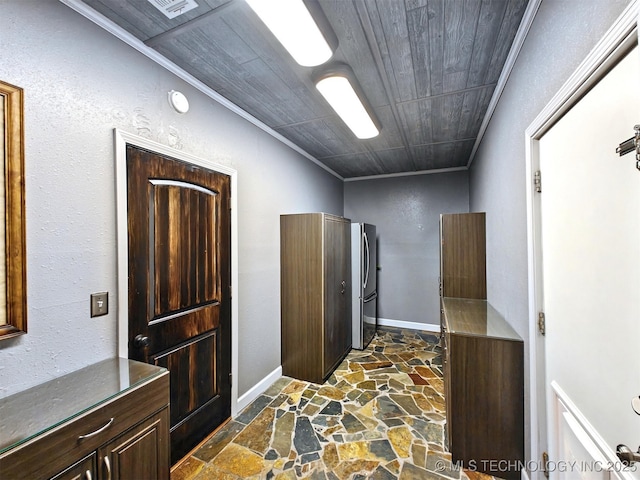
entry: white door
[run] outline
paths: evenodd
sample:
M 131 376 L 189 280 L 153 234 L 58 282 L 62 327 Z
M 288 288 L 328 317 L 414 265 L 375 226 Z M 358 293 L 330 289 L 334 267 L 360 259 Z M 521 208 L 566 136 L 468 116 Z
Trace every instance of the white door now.
M 640 478 L 640 462 L 624 472 L 617 460 L 615 451 L 617 444 L 625 444 L 635 452 L 640 446 L 640 416 L 633 411 L 630 401 L 640 395 L 640 171 L 636 169 L 634 154 L 619 157 L 615 152 L 616 146 L 633 135 L 633 126 L 640 123 L 640 56 L 636 46 L 539 140 L 539 152 L 541 175 L 541 231 L 543 294 L 546 320 L 545 350 L 546 372 L 546 407 L 551 479 Z M 613 467 L 611 472 L 604 471 L 602 467 Z

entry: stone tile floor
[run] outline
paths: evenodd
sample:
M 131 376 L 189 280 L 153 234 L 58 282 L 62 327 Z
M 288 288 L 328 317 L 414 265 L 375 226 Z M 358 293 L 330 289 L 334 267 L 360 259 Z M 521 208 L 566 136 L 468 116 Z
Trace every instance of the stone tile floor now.
M 441 351 L 438 337 L 432 333 L 385 327 L 380 327 L 376 336 L 365 351 L 352 350 L 323 386 L 283 376 L 234 419 L 230 421 L 172 472 L 171 480 L 243 479 L 288 480 L 300 479 L 321 480 L 453 480 L 486 480 L 492 477 L 454 467 L 444 445 L 445 406 Z

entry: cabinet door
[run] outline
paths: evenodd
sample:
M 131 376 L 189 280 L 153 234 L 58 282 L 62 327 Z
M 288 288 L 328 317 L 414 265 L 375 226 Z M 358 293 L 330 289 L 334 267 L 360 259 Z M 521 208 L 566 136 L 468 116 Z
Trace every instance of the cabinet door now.
M 281 255 L 281 354 L 283 375 L 321 384 L 323 375 L 323 301 L 324 289 L 323 226 L 323 213 L 282 215 L 280 235 Z
M 93 480 L 97 479 L 96 458 L 96 453 L 92 451 L 92 453 L 55 476 L 50 479 L 52 480 Z
M 324 352 L 323 371 L 325 376 L 329 374 L 351 347 L 352 337 L 350 309 L 351 301 L 351 287 L 350 224 L 342 218 L 325 217 L 325 257 L 324 261 L 325 269 L 325 300 L 324 337 Z
M 101 478 L 110 480 L 139 479 L 155 479 L 169 480 L 168 410 L 165 409 L 115 439 L 99 449 L 100 468 Z
M 342 352 L 341 356 L 345 356 L 352 348 L 352 317 L 351 313 L 352 303 L 352 292 L 351 255 L 351 228 L 349 220 L 345 220 L 341 226 L 341 246 L 340 244 L 341 257 L 340 261 L 341 275 L 345 284 L 344 292 L 341 291 L 340 304 L 340 318 L 342 346 Z
M 446 297 L 452 297 L 486 299 L 486 264 L 485 213 L 471 213 L 467 214 L 441 214 L 441 296 Z

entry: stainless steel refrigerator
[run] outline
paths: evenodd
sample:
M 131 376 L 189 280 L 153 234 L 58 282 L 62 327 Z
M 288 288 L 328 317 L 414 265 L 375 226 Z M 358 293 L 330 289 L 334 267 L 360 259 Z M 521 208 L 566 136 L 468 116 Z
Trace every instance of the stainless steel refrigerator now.
M 351 223 L 352 262 L 352 348 L 361 349 L 366 348 L 375 335 L 377 324 L 377 289 L 376 266 L 377 262 L 376 249 L 376 225 L 361 223 Z

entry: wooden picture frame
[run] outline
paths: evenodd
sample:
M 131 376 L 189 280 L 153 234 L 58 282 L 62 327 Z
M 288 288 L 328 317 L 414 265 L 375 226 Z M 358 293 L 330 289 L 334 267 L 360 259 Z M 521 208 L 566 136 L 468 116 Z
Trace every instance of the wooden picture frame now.
M 4 212 L 5 221 L 0 238 L 0 253 L 4 258 L 0 259 L 0 340 L 10 338 L 27 333 L 26 272 L 25 198 L 24 177 L 24 136 L 23 89 L 0 81 L 0 122 L 3 134 L 0 140 L 0 147 L 4 160 L 0 188 L 3 193 L 0 207 Z

